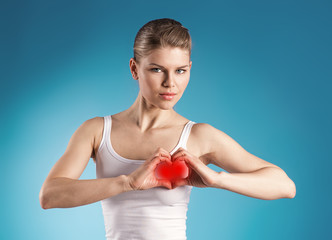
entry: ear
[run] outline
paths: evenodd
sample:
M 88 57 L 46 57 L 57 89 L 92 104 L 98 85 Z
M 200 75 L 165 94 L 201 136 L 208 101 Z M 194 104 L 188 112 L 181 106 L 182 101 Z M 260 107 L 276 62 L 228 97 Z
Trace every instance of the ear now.
M 136 80 L 138 80 L 138 74 L 137 67 L 137 63 L 134 58 L 131 58 L 130 61 L 130 65 L 129 63 L 131 74 L 132 72 L 132 77 Z
M 189 65 L 189 69 L 191 69 L 192 65 L 192 61 L 190 61 Z

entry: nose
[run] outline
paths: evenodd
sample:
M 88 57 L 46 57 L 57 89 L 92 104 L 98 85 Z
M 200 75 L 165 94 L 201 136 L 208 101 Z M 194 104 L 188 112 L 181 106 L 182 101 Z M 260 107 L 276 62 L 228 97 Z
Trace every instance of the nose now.
M 175 84 L 175 76 L 171 75 L 173 74 L 168 73 L 166 74 L 165 75 L 165 80 L 163 81 L 163 85 L 169 87 L 173 87 Z

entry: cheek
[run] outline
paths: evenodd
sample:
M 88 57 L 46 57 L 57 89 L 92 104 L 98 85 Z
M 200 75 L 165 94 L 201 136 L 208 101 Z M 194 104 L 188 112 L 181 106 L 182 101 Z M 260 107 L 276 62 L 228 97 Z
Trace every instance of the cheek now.
M 181 86 L 182 91 L 184 91 L 188 85 L 189 81 L 189 77 L 187 77 L 183 79 L 182 80 L 180 84 L 180 88 Z
M 160 88 L 159 84 L 158 86 L 158 82 L 156 79 L 152 79 L 148 77 L 147 78 L 141 79 L 140 80 L 140 89 L 143 94 L 146 98 L 155 98 L 153 97 L 157 94 L 159 94 Z

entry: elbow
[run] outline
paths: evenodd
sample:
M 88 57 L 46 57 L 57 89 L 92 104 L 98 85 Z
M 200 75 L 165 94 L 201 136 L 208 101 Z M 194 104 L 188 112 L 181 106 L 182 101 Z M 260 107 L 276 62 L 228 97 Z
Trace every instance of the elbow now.
M 50 209 L 51 207 L 50 208 L 49 203 L 47 195 L 45 194 L 43 189 L 42 188 L 39 194 L 39 202 L 42 209 L 47 210 L 45 209 Z
M 296 186 L 295 184 L 291 179 L 290 182 L 288 185 L 288 192 L 287 190 L 286 198 L 290 198 L 291 199 L 295 198 L 296 194 Z

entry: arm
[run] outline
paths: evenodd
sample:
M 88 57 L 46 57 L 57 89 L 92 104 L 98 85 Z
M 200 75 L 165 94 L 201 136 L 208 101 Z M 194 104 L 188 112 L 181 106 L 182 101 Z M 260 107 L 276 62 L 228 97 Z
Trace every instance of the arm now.
M 127 187 L 127 175 L 122 175 L 117 177 L 111 178 L 92 179 L 84 180 L 80 180 L 62 177 L 53 178 L 47 182 L 44 187 L 40 194 L 40 202 L 43 209 L 58 208 L 68 208 L 80 206 L 90 204 L 116 195 L 125 192 L 129 190 L 129 187 Z
M 282 198 L 294 198 L 296 193 L 295 185 L 293 181 L 289 179 L 285 172 L 281 169 L 277 167 L 266 167 L 254 171 L 249 173 L 234 173 L 220 172 L 218 177 L 215 183 L 215 187 L 218 188 L 224 189 L 244 195 L 265 200 L 272 200 Z
M 93 151 L 96 129 L 103 130 L 99 128 L 103 123 L 103 119 L 99 118 L 96 118 L 85 121 L 75 132 L 69 142 L 67 149 L 63 155 L 52 168 L 43 185 L 40 191 L 39 196 L 40 203 L 43 209 L 56 208 L 66 208 L 84 205 L 96 202 L 104 199 L 130 190 L 127 179 L 127 176 L 123 175 L 113 178 L 108 178 L 85 180 L 78 180 L 88 163 Z
M 217 174 L 213 180 L 214 187 L 228 190 L 251 197 L 268 200 L 283 198 L 294 198 L 296 193 L 296 187 L 294 183 L 281 168 L 258 157 L 248 152 L 229 136 L 223 132 L 215 128 L 208 124 L 202 124 L 200 131 L 201 136 L 208 142 L 209 148 L 208 152 L 201 157 L 211 163 L 226 170 L 228 172 L 221 172 Z

